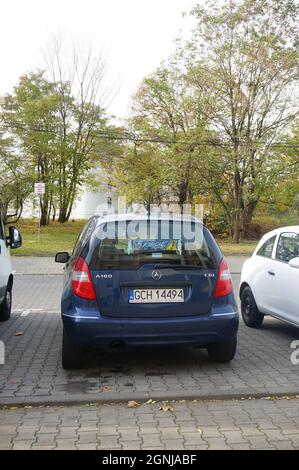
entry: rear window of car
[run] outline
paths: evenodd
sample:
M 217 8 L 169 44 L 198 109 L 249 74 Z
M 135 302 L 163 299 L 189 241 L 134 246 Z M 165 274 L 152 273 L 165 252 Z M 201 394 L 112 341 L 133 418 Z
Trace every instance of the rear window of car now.
M 218 262 L 211 236 L 206 236 L 203 224 L 192 222 L 187 223 L 178 221 L 133 221 L 104 223 L 100 228 L 100 232 L 96 236 L 101 239 L 96 243 L 92 243 L 94 247 L 89 264 L 91 270 L 116 270 L 137 269 L 145 264 L 169 264 L 179 266 L 189 266 L 208 269 L 218 269 Z

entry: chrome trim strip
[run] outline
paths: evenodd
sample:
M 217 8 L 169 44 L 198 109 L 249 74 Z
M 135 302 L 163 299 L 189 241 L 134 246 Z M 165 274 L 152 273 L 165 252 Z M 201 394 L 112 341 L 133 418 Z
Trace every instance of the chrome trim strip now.
M 66 314 L 62 313 L 62 317 L 63 316 L 75 319 L 75 318 L 78 319 L 98 319 L 98 317 L 87 316 L 73 315 Z
M 217 313 L 211 315 L 215 316 L 223 316 L 234 315 L 238 315 L 238 312 L 229 312 L 225 313 Z
M 98 319 L 99 317 L 84 316 L 74 315 L 64 314 L 63 312 L 62 316 L 69 317 L 69 318 L 86 319 Z M 238 312 L 226 312 L 228 313 L 211 314 L 214 316 L 219 316 L 238 315 Z

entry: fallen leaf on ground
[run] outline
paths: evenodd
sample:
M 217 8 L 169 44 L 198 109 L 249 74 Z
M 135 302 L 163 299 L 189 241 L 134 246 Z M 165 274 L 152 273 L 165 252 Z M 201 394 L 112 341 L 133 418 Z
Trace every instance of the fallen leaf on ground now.
M 17 332 L 13 335 L 16 336 L 21 336 L 25 333 L 23 332 L 19 331 L 21 332 Z
M 170 404 L 166 404 L 159 407 L 160 411 L 167 412 L 173 412 L 174 410 L 173 406 L 169 405 Z
M 199 428 L 196 430 L 201 434 L 202 434 L 202 430 Z
M 134 400 L 129 400 L 127 404 L 128 408 L 136 408 L 140 406 L 140 404 Z
M 99 391 L 102 392 L 110 391 L 112 390 L 112 386 L 108 385 L 103 385 L 105 386 L 100 387 Z

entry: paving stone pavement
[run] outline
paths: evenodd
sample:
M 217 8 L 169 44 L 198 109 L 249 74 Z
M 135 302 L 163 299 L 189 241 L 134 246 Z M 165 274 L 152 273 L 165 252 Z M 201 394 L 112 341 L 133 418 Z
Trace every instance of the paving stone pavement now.
M 299 449 L 299 397 L 290 399 L 290 395 L 299 395 L 299 366 L 292 365 L 290 359 L 292 341 L 299 338 L 299 329 L 268 318 L 260 330 L 247 329 L 241 321 L 237 356 L 232 363 L 224 365 L 210 363 L 205 351 L 182 348 L 132 350 L 121 353 L 105 353 L 90 358 L 89 366 L 77 371 L 63 371 L 60 365 L 61 338 L 62 328 L 59 312 L 60 295 L 62 286 L 61 267 L 48 258 L 43 260 L 22 260 L 13 268 L 20 273 L 15 276 L 13 314 L 10 322 L 0 323 L 0 338 L 6 345 L 6 364 L 0 367 L 0 405 L 10 404 L 0 410 L 0 449 L 149 449 L 153 450 L 174 449 Z M 180 400 L 172 403 L 173 412 L 161 412 L 159 400 Z M 238 273 L 243 259 L 235 259 L 230 265 L 232 272 Z M 124 401 L 135 399 L 143 405 L 130 410 Z M 236 291 L 239 283 L 239 275 L 235 274 L 233 278 Z M 257 398 L 235 400 L 242 395 Z M 143 402 L 149 399 L 158 401 L 150 405 Z M 269 397 L 276 394 L 284 397 Z
M 59 313 L 59 301 L 62 281 L 61 276 L 29 276 L 16 276 L 14 292 L 14 312 L 10 321 L 0 324 L 0 337 L 6 347 L 6 364 L 0 367 L 0 404 L 13 403 L 79 403 L 92 400 L 107 401 L 154 398 L 159 399 L 205 398 L 234 398 L 244 395 L 260 396 L 272 394 L 299 394 L 299 382 L 298 365 L 291 365 L 290 356 L 293 351 L 290 347 L 292 341 L 299 338 L 299 329 L 267 317 L 261 330 L 248 329 L 241 321 L 236 359 L 229 364 L 214 364 L 209 360 L 205 351 L 188 348 L 169 348 L 129 350 L 121 353 L 104 353 L 90 358 L 89 365 L 78 371 L 64 371 L 60 364 L 62 326 Z M 236 289 L 240 278 L 234 275 L 234 284 Z M 38 310 L 27 310 L 30 305 Z M 22 332 L 21 336 L 14 336 L 18 332 Z
M 63 264 L 56 263 L 54 257 L 42 257 L 20 256 L 12 256 L 12 267 L 16 274 L 31 275 L 48 275 L 63 274 Z M 59 250 L 59 247 L 56 249 Z
M 290 361 L 290 341 L 299 337 L 299 331 L 273 320 L 267 320 L 263 329 L 256 332 L 241 325 L 238 350 L 235 360 L 228 364 L 215 364 L 209 360 L 205 351 L 185 348 L 134 349 L 119 353 L 104 353 L 90 358 L 89 365 L 82 369 L 74 371 L 64 371 L 60 364 L 61 339 L 62 329 L 59 313 L 30 313 L 26 318 L 14 313 L 12 321 L 0 326 L 1 338 L 6 343 L 6 364 L 0 367 L 0 403 L 44 403 L 83 402 L 93 400 L 107 401 L 151 398 L 166 399 L 212 397 L 235 397 L 243 395 L 299 394 L 298 366 L 292 365 Z M 20 336 L 14 336 L 18 332 L 24 333 Z
M 143 404 L 136 408 L 129 408 L 123 404 L 73 406 L 63 407 L 39 407 L 8 409 L 0 409 L 0 450 L 11 449 L 15 450 L 28 449 L 36 450 L 49 449 L 79 449 L 134 450 L 138 449 L 155 450 L 173 450 L 186 449 L 190 450 L 223 449 L 243 450 L 250 449 L 299 449 L 299 399 L 277 399 L 273 400 L 257 399 L 258 400 L 201 401 L 172 402 L 173 412 L 164 412 L 160 410 L 161 403 Z

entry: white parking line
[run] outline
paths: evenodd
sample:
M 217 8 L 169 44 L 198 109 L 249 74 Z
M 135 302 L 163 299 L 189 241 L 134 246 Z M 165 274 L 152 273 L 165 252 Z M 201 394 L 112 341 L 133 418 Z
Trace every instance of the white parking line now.
M 34 313 L 60 313 L 60 311 L 59 310 L 51 309 L 28 309 L 24 310 L 14 310 L 13 313 L 20 314 L 20 317 L 27 317 L 29 314 Z
M 44 310 L 42 309 L 27 309 L 29 310 L 24 310 L 21 314 L 20 316 L 22 317 L 26 317 L 27 316 L 31 313 L 41 312 Z
M 20 316 L 22 317 L 26 317 L 27 316 L 30 314 L 30 310 L 24 310 L 21 314 Z

